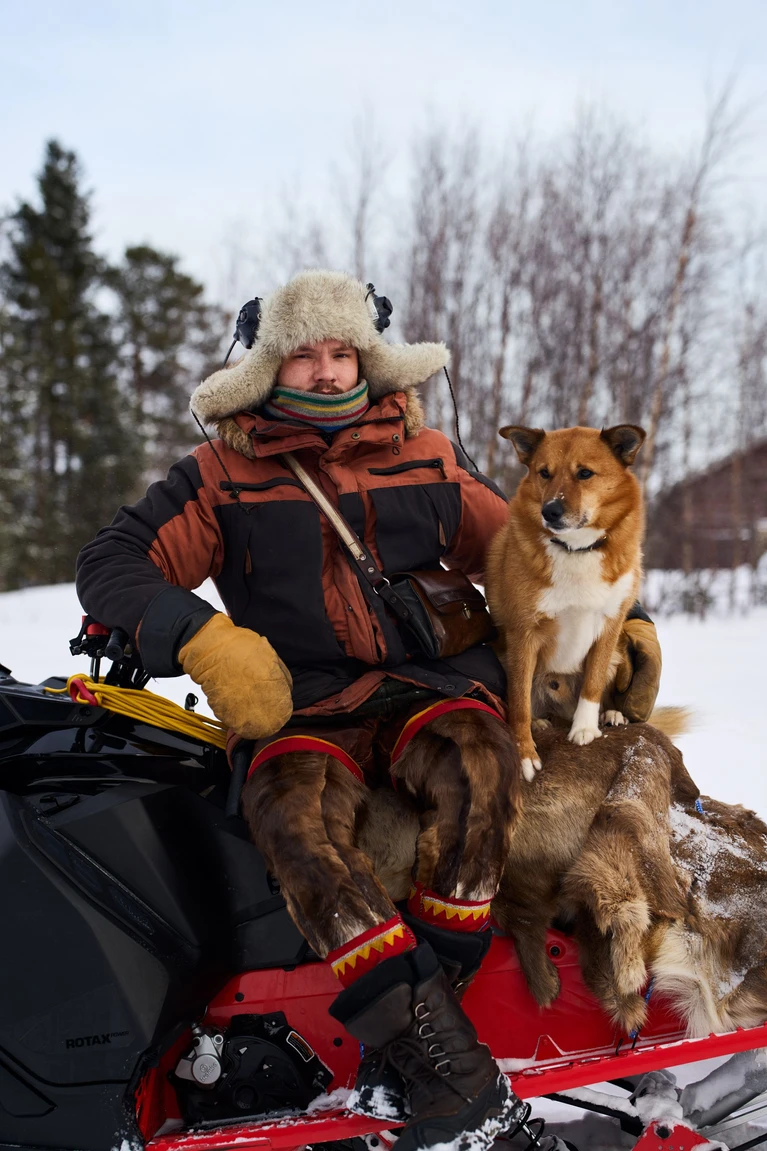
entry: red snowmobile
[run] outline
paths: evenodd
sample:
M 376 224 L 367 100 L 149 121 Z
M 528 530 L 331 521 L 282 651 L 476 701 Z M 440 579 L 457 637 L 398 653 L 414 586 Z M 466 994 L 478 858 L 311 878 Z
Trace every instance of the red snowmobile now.
M 385 1150 L 396 1138 L 396 1130 L 343 1110 L 360 1055 L 359 1047 L 327 1013 L 338 987 L 332 973 L 308 949 L 237 812 L 244 761 L 230 771 L 223 750 L 181 732 L 120 714 L 62 690 L 63 678 L 23 685 L 0 667 L 0 748 L 4 785 L 0 793 L 1 915 L 4 957 L 0 1001 L 0 1148 L 177 1151 L 287 1149 L 326 1143 L 352 1151 Z M 642 1151 L 698 1148 L 758 1105 L 767 1085 L 764 1059 L 746 1056 L 746 1070 L 696 1093 L 686 1118 L 668 1078 L 660 1094 L 655 1069 L 767 1047 L 767 1026 L 685 1041 L 679 1020 L 651 996 L 647 1026 L 634 1039 L 619 1035 L 582 982 L 573 939 L 552 929 L 547 949 L 560 974 L 562 992 L 551 1010 L 541 1011 L 529 994 L 509 939 L 498 934 L 463 1004 L 522 1099 L 545 1096 L 616 1118 Z M 72 648 L 92 655 L 94 681 L 105 652 L 115 660 L 105 681 L 126 688 L 143 687 L 146 677 L 117 634 L 85 624 Z M 530 1119 L 505 1137 L 508 1148 L 562 1148 L 572 1145 L 543 1134 L 541 1122 Z M 611 1081 L 624 1096 L 581 1090 L 585 1085 Z M 751 1147 L 767 1140 L 766 1135 L 728 1146 Z

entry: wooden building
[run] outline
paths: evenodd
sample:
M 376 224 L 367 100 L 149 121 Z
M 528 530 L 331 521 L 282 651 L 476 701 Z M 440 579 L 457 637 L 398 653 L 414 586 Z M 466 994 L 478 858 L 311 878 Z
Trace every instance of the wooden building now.
M 645 557 L 646 568 L 691 570 L 705 568 L 729 568 L 743 564 L 755 565 L 767 549 L 767 438 L 755 443 L 743 452 L 735 453 L 660 493 L 648 508 L 648 533 Z

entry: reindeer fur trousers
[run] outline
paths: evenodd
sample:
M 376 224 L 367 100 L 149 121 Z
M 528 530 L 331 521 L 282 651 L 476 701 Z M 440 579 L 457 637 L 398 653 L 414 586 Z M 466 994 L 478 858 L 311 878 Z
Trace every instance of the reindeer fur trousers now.
M 397 756 L 396 745 L 406 723 L 427 706 L 422 701 L 403 710 L 389 707 L 384 715 L 361 718 L 359 712 L 337 719 L 332 727 L 293 726 L 264 742 L 270 755 L 253 770 L 243 790 L 243 808 L 253 839 L 279 883 L 291 916 L 316 953 L 323 958 L 361 934 L 388 921 L 398 913 L 366 855 L 357 847 L 357 834 L 365 815 L 367 789 L 388 782 L 389 772 L 398 791 L 412 801 L 421 821 L 413 883 L 444 899 L 473 903 L 492 899 L 498 888 L 518 810 L 519 760 L 506 723 L 486 711 L 463 708 L 438 715 L 421 726 Z M 293 749 L 298 735 L 313 740 L 316 748 L 275 754 L 274 741 L 289 739 Z

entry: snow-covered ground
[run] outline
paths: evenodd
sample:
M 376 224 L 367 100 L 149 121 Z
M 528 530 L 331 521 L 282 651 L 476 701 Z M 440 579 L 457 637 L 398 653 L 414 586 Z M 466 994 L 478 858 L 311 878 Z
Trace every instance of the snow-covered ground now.
M 747 616 L 713 616 L 704 622 L 681 616 L 656 620 L 665 662 L 659 703 L 685 705 L 693 710 L 693 730 L 679 740 L 689 771 L 704 793 L 729 802 L 743 803 L 767 818 L 767 755 L 761 717 L 766 716 L 765 677 L 767 642 L 767 607 L 760 607 Z M 11 669 L 18 680 L 37 682 L 51 675 L 67 676 L 88 669 L 88 659 L 70 657 L 67 640 L 79 630 L 81 610 L 72 584 L 0 594 L 0 662 Z M 632 1146 L 633 1138 L 622 1134 L 616 1122 L 596 1116 L 585 1115 L 561 1104 L 541 1100 L 533 1109 L 546 1117 L 552 1129 L 584 1151 L 618 1151 Z M 200 692 L 186 677 L 149 684 L 150 688 L 182 704 L 188 691 Z M 708 1063 L 673 1070 L 680 1085 L 701 1079 L 713 1065 Z M 218 607 L 220 602 L 212 585 L 206 585 L 200 592 Z M 202 698 L 198 710 L 206 710 Z

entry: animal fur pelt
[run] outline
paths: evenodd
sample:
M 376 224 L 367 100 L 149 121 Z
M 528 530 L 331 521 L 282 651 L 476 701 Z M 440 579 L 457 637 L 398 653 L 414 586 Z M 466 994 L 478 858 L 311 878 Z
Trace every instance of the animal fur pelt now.
M 614 1020 L 627 1031 L 642 1025 L 647 1011 L 643 991 L 652 976 L 656 994 L 667 996 L 692 1035 L 760 1024 L 767 1019 L 767 827 L 750 811 L 702 797 L 686 770 L 680 753 L 659 730 L 647 724 L 612 730 L 581 754 L 581 768 L 574 774 L 565 731 L 552 730 L 539 736 L 546 767 L 525 792 L 523 814 L 517 825 L 501 887 L 492 909 L 498 924 L 512 937 L 531 992 L 543 1007 L 552 1003 L 559 991 L 558 977 L 545 949 L 545 932 L 554 920 L 569 925 L 578 941 L 584 980 Z M 418 825 L 417 815 L 389 792 L 372 792 L 360 844 L 375 861 L 382 881 L 395 899 L 406 894 Z
M 341 340 L 358 351 L 361 377 L 367 380 L 370 398 L 374 401 L 389 393 L 412 390 L 449 364 L 449 352 L 443 343 L 389 344 L 375 328 L 377 315 L 371 294 L 361 282 L 343 273 L 318 270 L 302 273 L 267 297 L 263 303 L 257 338 L 252 348 L 230 368 L 217 371 L 200 384 L 193 393 L 190 408 L 203 423 L 215 423 L 242 411 L 252 411 L 262 405 L 272 391 L 282 359 L 301 346 L 329 339 Z

